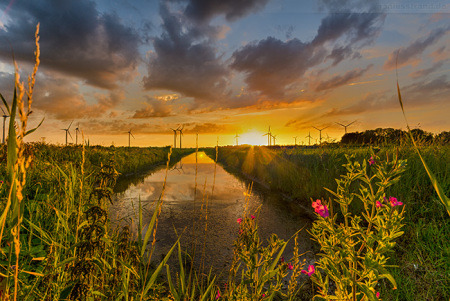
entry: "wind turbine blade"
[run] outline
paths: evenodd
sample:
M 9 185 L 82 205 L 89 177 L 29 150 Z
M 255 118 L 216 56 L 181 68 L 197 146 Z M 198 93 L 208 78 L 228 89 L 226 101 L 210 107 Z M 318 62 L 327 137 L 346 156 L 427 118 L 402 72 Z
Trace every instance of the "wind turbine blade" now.
M 336 122 L 336 124 L 341 125 L 341 126 L 346 127 L 346 126 L 340 123 Z
M 67 130 L 67 132 L 72 140 L 74 139 L 72 137 L 69 130 Z
M 131 132 L 130 131 L 131 136 L 135 139 L 135 138 Z
M 321 131 L 321 130 L 314 126 L 312 127 L 315 128 L 317 130 Z
M 352 124 L 358 120 L 356 120 L 352 122 L 347 125 L 348 126 Z
M 67 129 L 69 130 L 73 122 L 73 119 L 72 121 Z

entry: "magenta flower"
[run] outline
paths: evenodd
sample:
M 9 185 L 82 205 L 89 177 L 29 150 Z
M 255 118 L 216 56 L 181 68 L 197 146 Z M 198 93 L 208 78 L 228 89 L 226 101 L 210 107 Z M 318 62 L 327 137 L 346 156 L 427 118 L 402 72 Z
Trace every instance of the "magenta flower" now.
M 301 273 L 306 274 L 310 277 L 311 275 L 315 273 L 315 269 L 313 265 L 309 265 L 308 270 L 309 271 L 302 270 Z
M 390 202 L 392 207 L 403 205 L 404 204 L 396 199 L 398 198 L 393 197 L 389 197 L 389 202 Z
M 263 298 L 266 296 L 264 292 L 262 295 Z
M 242 218 L 238 218 L 237 221 L 238 224 L 241 224 L 242 220 Z
M 328 208 L 326 205 L 322 205 L 321 200 L 319 199 L 317 199 L 315 203 L 314 201 L 312 204 L 313 209 L 314 208 L 316 213 L 318 213 L 321 217 L 325 218 L 329 216 L 329 213 Z
M 220 291 L 217 291 L 216 300 L 220 298 L 221 296 Z
M 287 266 L 289 270 L 293 270 L 293 265 L 290 263 L 288 263 Z
M 251 215 L 251 218 L 252 220 L 256 218 L 255 217 L 254 215 Z
M 376 201 L 376 207 L 379 208 L 383 207 L 384 206 L 380 201 Z
M 380 292 L 376 292 L 376 297 L 379 298 L 380 296 Z
M 368 161 L 370 166 L 371 165 L 372 165 L 376 163 L 372 155 Z

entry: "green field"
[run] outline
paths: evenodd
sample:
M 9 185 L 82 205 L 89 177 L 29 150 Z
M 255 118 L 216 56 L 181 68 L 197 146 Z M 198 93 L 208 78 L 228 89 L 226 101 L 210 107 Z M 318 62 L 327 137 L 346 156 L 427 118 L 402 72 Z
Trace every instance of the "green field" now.
M 20 236 L 13 230 L 17 222 L 11 209 L 7 214 L 2 232 L 0 265 L 1 289 L 12 299 L 17 290 L 17 300 L 62 300 L 66 299 L 123 300 L 175 298 L 215 300 L 219 288 L 224 299 L 224 288 L 213 281 L 214 275 L 205 278 L 192 271 L 185 270 L 173 278 L 175 283 L 171 285 L 158 269 L 160 260 L 150 259 L 145 246 L 152 241 L 151 234 L 134 241 L 127 230 L 112 229 L 108 225 L 107 208 L 117 176 L 136 173 L 147 170 L 167 161 L 170 148 L 143 148 L 63 147 L 41 144 L 28 144 L 23 154 L 31 159 L 22 193 L 23 198 L 20 204 Z M 378 150 L 379 157 L 392 159 L 397 151 L 399 158 L 407 159 L 407 169 L 399 182 L 389 188 L 389 194 L 397 196 L 405 205 L 404 235 L 399 238 L 389 261 L 389 270 L 397 281 L 398 289 L 394 291 L 387 281 L 381 280 L 379 288 L 384 300 L 447 300 L 450 295 L 450 264 L 449 219 L 444 206 L 438 201 L 421 163 L 413 149 L 409 147 L 385 147 Z M 276 148 L 242 146 L 218 148 L 218 161 L 230 171 L 240 173 L 289 198 L 295 203 L 312 211 L 310 198 L 325 200 L 332 196 L 322 188 L 336 189 L 336 179 L 344 172 L 345 154 L 353 154 L 357 160 L 363 161 L 370 157 L 370 149 L 366 147 L 336 148 Z M 429 146 L 420 150 L 447 194 L 450 188 L 450 147 Z M 3 180 L 1 188 L 1 213 L 6 211 L 9 189 L 7 163 L 7 149 L 2 147 L 0 175 Z M 293 298 L 285 288 L 274 286 L 276 298 L 286 299 Z M 171 157 L 172 162 L 195 150 L 190 149 L 175 150 Z M 312 293 L 311 288 L 300 290 L 297 299 L 309 299 Z M 235 293 L 245 299 L 239 283 L 235 283 Z M 208 153 L 215 159 L 215 150 L 209 148 Z M 17 235 L 20 242 L 20 249 L 15 249 Z M 362 210 L 355 202 L 352 210 Z M 279 251 L 271 253 L 275 259 Z M 264 250 L 261 244 L 256 247 Z M 301 278 L 302 283 L 309 281 Z

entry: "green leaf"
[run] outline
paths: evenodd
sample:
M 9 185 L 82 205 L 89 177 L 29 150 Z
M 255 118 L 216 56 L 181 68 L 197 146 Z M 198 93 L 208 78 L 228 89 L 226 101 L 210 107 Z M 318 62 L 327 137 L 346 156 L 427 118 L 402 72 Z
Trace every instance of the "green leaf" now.
M 75 283 L 72 282 L 61 291 L 59 299 L 60 301 L 67 300 L 75 284 Z
M 378 301 L 378 299 L 376 297 L 375 293 L 373 293 L 372 289 L 365 284 L 366 283 L 357 282 L 357 285 L 361 290 L 367 296 L 370 301 Z

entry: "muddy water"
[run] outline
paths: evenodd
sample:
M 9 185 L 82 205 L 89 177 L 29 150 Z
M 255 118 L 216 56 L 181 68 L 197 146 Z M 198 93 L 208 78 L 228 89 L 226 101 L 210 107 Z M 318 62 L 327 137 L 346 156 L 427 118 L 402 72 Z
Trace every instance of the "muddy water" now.
M 195 246 L 195 260 L 197 267 L 203 258 L 206 272 L 212 266 L 215 273 L 226 272 L 232 260 L 233 254 L 233 243 L 237 236 L 239 228 L 237 219 L 244 216 L 244 210 L 248 207 L 248 212 L 256 215 L 261 239 L 265 242 L 272 233 L 276 233 L 280 238 L 287 240 L 302 227 L 308 228 L 311 222 L 305 218 L 287 202 L 282 200 L 279 195 L 273 194 L 265 190 L 254 187 L 250 197 L 246 197 L 247 183 L 230 174 L 203 153 L 199 152 L 196 157 L 195 153 L 185 157 L 168 171 L 166 185 L 163 197 L 163 203 L 156 236 L 156 245 L 153 258 L 158 261 L 167 252 L 177 239 L 177 232 L 181 237 L 182 247 L 192 255 Z M 130 185 L 126 191 L 115 194 L 114 203 L 110 208 L 109 214 L 114 225 L 131 225 L 133 232 L 137 232 L 139 198 L 143 208 L 143 216 L 144 224 L 148 224 L 152 216 L 156 200 L 161 196 L 166 170 L 163 168 Z M 307 232 L 303 230 L 299 234 L 300 254 L 311 249 L 312 244 Z M 289 260 L 293 247 L 293 241 L 287 246 L 285 258 Z M 119 183 L 118 187 L 124 187 Z

